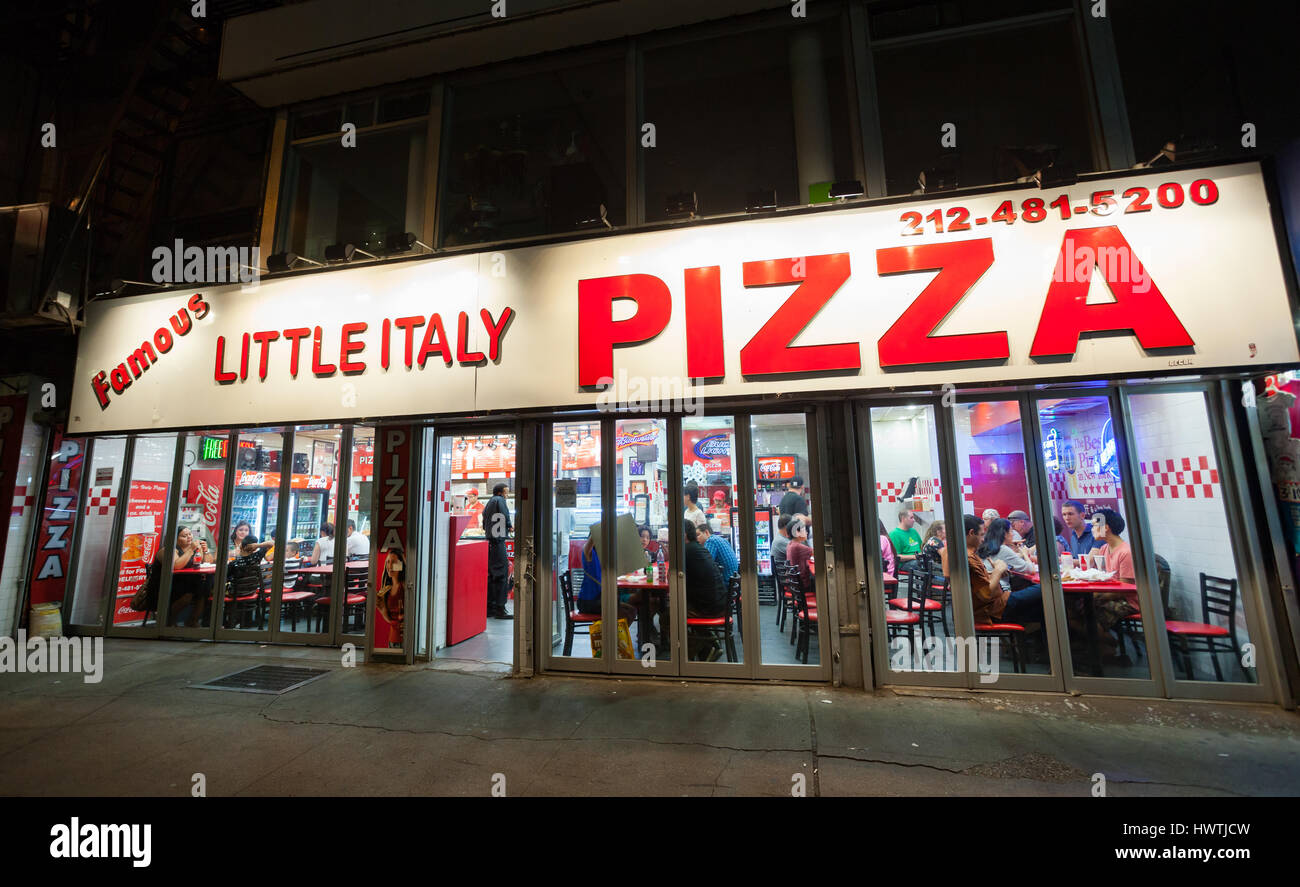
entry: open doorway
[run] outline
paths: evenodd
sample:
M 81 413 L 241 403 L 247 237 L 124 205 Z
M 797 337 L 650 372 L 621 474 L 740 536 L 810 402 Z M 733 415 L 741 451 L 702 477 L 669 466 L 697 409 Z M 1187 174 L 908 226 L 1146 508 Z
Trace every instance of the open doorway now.
M 509 665 L 513 664 L 515 599 L 514 556 L 516 508 L 516 436 L 511 432 L 477 431 L 437 433 L 434 449 L 434 486 L 430 497 L 432 509 L 432 657 L 437 660 L 462 660 Z

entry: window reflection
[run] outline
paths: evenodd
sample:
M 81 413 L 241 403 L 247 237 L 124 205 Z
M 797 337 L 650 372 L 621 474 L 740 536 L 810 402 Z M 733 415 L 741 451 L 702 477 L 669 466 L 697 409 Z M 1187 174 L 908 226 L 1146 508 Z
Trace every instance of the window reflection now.
M 454 86 L 447 90 L 448 124 L 445 137 L 441 216 L 442 243 L 447 246 L 569 231 L 586 227 L 605 227 L 601 214 L 614 227 L 625 222 L 625 101 L 622 58 L 566 67 L 501 81 Z

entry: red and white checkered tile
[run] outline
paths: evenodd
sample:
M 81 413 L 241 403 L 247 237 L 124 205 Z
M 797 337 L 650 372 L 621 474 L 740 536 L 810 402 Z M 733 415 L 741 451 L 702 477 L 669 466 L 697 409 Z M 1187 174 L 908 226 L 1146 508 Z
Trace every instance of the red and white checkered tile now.
M 104 517 L 109 513 L 109 509 L 116 506 L 117 501 L 111 488 L 90 488 L 88 492 L 87 503 L 85 513 L 88 516 L 95 512 Z
M 1214 488 L 1219 485 L 1218 469 L 1212 468 L 1208 456 L 1174 458 L 1140 463 L 1146 499 L 1167 499 L 1215 498 Z
M 22 517 L 35 505 L 35 496 L 27 494 L 27 487 L 24 485 L 16 485 L 14 491 L 11 513 L 11 517 Z

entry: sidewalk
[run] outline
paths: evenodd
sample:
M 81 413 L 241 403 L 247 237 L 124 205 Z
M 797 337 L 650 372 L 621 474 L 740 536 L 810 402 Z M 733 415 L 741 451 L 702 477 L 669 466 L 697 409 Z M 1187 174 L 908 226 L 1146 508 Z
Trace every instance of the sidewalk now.
M 0 795 L 188 795 L 193 773 L 204 773 L 208 795 L 489 795 L 495 774 L 504 774 L 507 795 L 790 795 L 795 773 L 804 775 L 808 795 L 1090 795 L 1093 773 L 1105 774 L 1108 795 L 1300 795 L 1300 716 L 1274 707 L 1011 693 L 875 693 L 814 687 L 554 678 L 510 679 L 487 668 L 459 672 L 425 666 L 340 668 L 337 650 L 109 639 L 102 683 L 85 685 L 79 675 L 0 674 Z M 259 663 L 331 667 L 331 674 L 280 697 L 193 689 L 189 686 Z

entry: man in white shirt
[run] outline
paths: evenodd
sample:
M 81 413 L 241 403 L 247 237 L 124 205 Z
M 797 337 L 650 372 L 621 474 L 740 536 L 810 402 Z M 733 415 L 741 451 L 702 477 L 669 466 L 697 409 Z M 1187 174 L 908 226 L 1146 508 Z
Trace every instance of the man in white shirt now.
M 367 537 L 356 531 L 356 523 L 352 520 L 347 520 L 346 555 L 348 560 L 365 558 L 369 556 L 369 541 Z

